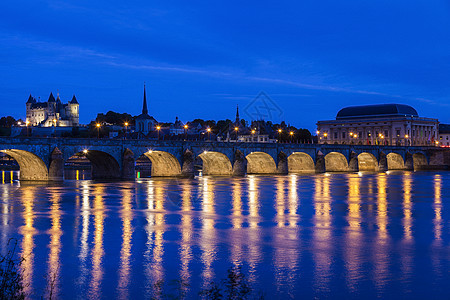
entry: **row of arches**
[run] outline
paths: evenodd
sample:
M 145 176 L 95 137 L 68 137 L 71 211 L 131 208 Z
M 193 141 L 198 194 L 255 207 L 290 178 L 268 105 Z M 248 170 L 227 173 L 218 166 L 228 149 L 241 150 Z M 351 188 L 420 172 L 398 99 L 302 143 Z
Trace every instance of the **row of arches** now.
M 325 155 L 319 152 L 315 162 L 309 154 L 302 152 L 295 152 L 288 156 L 278 155 L 278 165 L 272 156 L 264 152 L 253 152 L 245 156 L 237 150 L 233 164 L 225 154 L 213 151 L 205 151 L 195 157 L 191 151 L 187 150 L 183 157 L 183 164 L 172 154 L 165 151 L 148 151 L 143 154 L 151 163 L 151 176 L 159 177 L 163 176 L 169 177 L 195 174 L 195 161 L 199 160 L 201 164 L 201 171 L 203 175 L 231 175 L 322 172 L 374 171 L 416 169 L 422 165 L 427 165 L 427 159 L 423 153 L 408 154 L 405 161 L 400 154 L 395 153 L 383 154 L 377 159 L 373 154 L 365 152 L 360 154 L 352 153 L 349 160 L 340 152 L 331 152 Z M 49 180 L 63 178 L 64 161 L 61 152 L 56 148 L 52 153 L 48 168 L 42 159 L 30 152 L 16 149 L 0 150 L 15 159 L 20 167 L 20 180 Z M 91 163 L 92 179 L 103 179 L 134 178 L 135 156 L 131 150 L 126 149 L 121 164 L 111 155 L 103 151 L 91 150 L 75 154 L 86 158 Z

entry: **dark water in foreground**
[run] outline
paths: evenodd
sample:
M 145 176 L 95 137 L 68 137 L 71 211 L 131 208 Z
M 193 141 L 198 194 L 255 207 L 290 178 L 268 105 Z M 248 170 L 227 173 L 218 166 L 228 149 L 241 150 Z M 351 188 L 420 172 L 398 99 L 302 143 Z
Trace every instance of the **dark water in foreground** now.
M 450 294 L 450 173 L 391 172 L 387 173 L 333 174 L 275 176 L 249 176 L 244 178 L 198 177 L 194 179 L 139 179 L 135 182 L 120 182 L 68 181 L 59 185 L 21 184 L 17 181 L 0 183 L 0 226 L 1 252 L 6 251 L 7 238 L 18 237 L 19 252 L 26 257 L 24 267 L 27 290 L 34 298 L 41 298 L 50 279 L 46 274 L 55 274 L 55 294 L 61 298 L 148 298 L 152 296 L 154 284 L 162 279 L 166 282 L 182 278 L 190 285 L 188 295 L 191 299 L 210 281 L 223 279 L 229 266 L 241 266 L 254 288 L 265 291 L 267 298 L 331 297 L 336 298 L 448 298 Z

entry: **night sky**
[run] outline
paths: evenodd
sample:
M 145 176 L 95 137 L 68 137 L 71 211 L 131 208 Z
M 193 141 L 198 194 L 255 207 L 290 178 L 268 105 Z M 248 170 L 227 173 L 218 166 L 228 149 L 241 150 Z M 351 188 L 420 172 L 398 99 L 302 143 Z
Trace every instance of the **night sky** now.
M 212 119 L 234 119 L 236 104 L 241 107 L 241 117 L 249 119 L 247 108 L 257 104 L 251 101 L 262 91 L 270 97 L 269 106 L 274 109 L 273 121 L 285 120 L 293 125 L 314 130 L 316 120 L 333 119 L 342 106 L 383 103 L 403 103 L 415 107 L 421 116 L 438 118 L 443 123 L 450 122 L 450 1 L 391 1 L 327 1 L 241 1 L 87 1 L 2 1 L 0 12 L 0 96 L 1 114 L 24 118 L 26 101 L 29 93 L 46 101 L 50 92 L 59 93 L 64 103 L 75 93 L 80 103 L 80 122 L 87 123 L 99 113 L 110 110 L 138 115 L 142 108 L 143 83 L 146 82 L 149 111 L 160 122 L 174 121 L 176 115 L 184 122 L 195 118 Z

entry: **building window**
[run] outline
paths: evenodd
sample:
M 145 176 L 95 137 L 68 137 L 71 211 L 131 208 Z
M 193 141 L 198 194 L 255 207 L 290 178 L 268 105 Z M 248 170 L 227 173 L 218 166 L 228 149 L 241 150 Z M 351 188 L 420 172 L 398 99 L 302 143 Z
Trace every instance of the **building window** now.
M 385 133 L 385 137 L 388 138 L 389 136 L 389 132 L 390 131 L 386 130 L 383 132 Z
M 345 132 L 342 132 L 342 138 L 345 139 Z
M 358 135 L 359 138 L 363 138 L 363 132 L 360 131 Z
M 338 139 L 338 132 L 334 132 L 334 139 Z
M 400 130 L 396 130 L 396 134 L 398 138 L 400 135 Z

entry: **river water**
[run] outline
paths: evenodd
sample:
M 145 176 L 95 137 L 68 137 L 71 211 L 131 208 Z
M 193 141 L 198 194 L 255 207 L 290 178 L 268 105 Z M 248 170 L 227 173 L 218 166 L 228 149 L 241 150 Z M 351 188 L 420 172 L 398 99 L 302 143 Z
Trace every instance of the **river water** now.
M 7 171 L 0 186 L 0 225 L 1 252 L 6 253 L 8 239 L 14 237 L 18 242 L 18 253 L 24 257 L 23 269 L 26 292 L 33 298 L 45 297 L 47 287 L 51 286 L 53 294 L 60 298 L 149 298 L 157 295 L 158 285 L 164 293 L 171 293 L 173 280 L 185 283 L 188 298 L 193 298 L 212 281 L 221 281 L 230 267 L 240 266 L 255 291 L 262 291 L 268 299 L 281 298 L 447 298 L 450 293 L 450 172 L 329 173 L 308 175 L 225 177 L 197 177 L 193 179 L 138 179 L 134 182 L 102 182 L 86 180 L 68 180 L 60 184 L 40 184 L 20 183 Z

